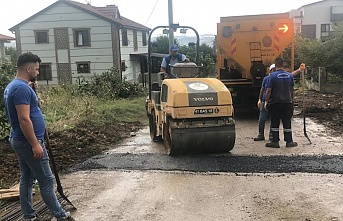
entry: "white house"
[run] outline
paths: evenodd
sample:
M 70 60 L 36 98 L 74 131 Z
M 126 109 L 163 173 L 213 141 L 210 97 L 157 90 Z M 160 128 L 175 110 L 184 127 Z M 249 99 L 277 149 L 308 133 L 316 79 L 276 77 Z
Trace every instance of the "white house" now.
M 41 57 L 42 61 L 40 72 L 39 80 L 48 84 L 68 84 L 77 82 L 79 77 L 89 77 L 95 74 L 100 74 L 114 67 L 119 69 L 122 77 L 127 79 L 128 81 L 137 82 L 139 77 L 146 70 L 142 70 L 141 60 L 131 54 L 147 52 L 147 43 L 149 28 L 128 19 L 120 15 L 118 7 L 114 5 L 108 5 L 104 7 L 97 7 L 90 5 L 68 0 L 58 0 L 53 4 L 11 28 L 9 29 L 15 34 L 18 53 L 31 52 Z
M 316 38 L 324 41 L 331 36 L 335 28 L 339 23 L 343 21 L 343 0 L 324 0 L 305 5 L 296 10 L 291 11 L 291 15 L 294 19 L 295 23 L 295 28 L 297 32 L 301 32 L 304 37 L 311 38 Z
M 5 43 L 9 43 L 10 41 L 15 40 L 15 38 L 0 34 L 0 64 L 1 64 L 3 60 L 7 59 L 11 58 L 10 57 L 6 55 L 5 50 Z

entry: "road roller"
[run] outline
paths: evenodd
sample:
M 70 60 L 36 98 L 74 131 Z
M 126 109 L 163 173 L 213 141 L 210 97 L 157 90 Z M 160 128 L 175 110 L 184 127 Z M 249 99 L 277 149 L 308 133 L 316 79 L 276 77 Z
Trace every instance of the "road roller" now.
M 195 57 L 195 62 L 179 63 L 174 64 L 171 68 L 171 72 L 165 77 L 166 73 L 161 72 L 157 74 L 157 82 L 152 82 L 151 74 L 151 34 L 158 28 L 167 28 L 170 26 L 158 26 L 150 32 L 148 44 L 148 57 L 149 95 L 146 102 L 147 115 L 149 119 L 149 126 L 151 139 L 156 142 L 163 141 L 168 155 L 177 155 L 189 153 L 215 153 L 228 152 L 233 149 L 235 142 L 235 130 L 234 109 L 231 94 L 227 87 L 219 80 L 215 78 L 198 78 L 202 67 L 197 64 L 197 57 Z M 180 26 L 176 28 L 190 29 L 194 31 L 197 37 L 196 47 L 197 55 L 199 52 L 199 36 L 196 30 L 189 26 Z

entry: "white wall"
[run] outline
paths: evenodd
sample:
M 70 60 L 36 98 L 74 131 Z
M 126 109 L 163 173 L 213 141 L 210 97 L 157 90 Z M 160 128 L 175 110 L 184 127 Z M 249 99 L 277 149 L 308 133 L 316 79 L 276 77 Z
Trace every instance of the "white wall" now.
M 106 21 L 63 3 L 59 3 L 54 7 L 29 20 L 29 22 L 24 23 L 20 28 L 21 46 L 22 52 L 30 51 L 40 56 L 43 63 L 52 63 L 52 71 L 53 81 L 48 83 L 57 84 L 57 71 L 55 45 L 54 28 L 63 28 L 68 27 L 70 58 L 66 57 L 59 57 L 59 60 L 70 60 L 73 82 L 75 82 L 78 76 L 90 76 L 95 73 L 100 74 L 113 67 L 112 41 L 111 32 L 111 26 L 110 22 Z M 121 60 L 125 60 L 128 68 L 122 75 L 131 81 L 135 81 L 136 76 L 140 73 L 140 64 L 130 59 L 130 53 L 134 52 L 133 45 L 133 31 L 128 29 L 129 46 L 122 46 L 120 42 L 122 56 Z M 91 36 L 91 47 L 74 47 L 73 28 L 89 28 Z M 49 30 L 49 44 L 35 44 L 34 30 Z M 91 63 L 91 74 L 77 74 L 77 69 L 76 62 L 86 61 Z M 147 46 L 142 47 L 142 32 L 137 30 L 138 47 L 138 51 L 143 52 L 147 52 Z M 68 56 L 68 53 L 60 53 L 66 56 Z
M 128 29 L 130 30 L 127 30 L 128 38 L 128 42 L 129 42 L 128 46 L 122 46 L 122 41 L 120 42 L 121 48 L 121 59 L 122 61 L 126 60 L 125 61 L 127 68 L 122 74 L 123 78 L 125 77 L 129 81 L 135 82 L 137 83 L 139 79 L 138 80 L 140 72 L 141 74 L 140 64 L 138 59 L 133 59 L 130 55 L 130 54 L 139 52 L 141 53 L 145 53 L 149 52 L 147 46 L 143 46 L 142 37 L 142 31 L 137 31 L 138 52 L 134 52 L 134 51 L 133 30 Z M 120 36 L 122 36 L 122 32 L 120 30 Z M 146 39 L 148 40 L 148 33 Z
M 327 1 L 322 1 L 314 4 L 306 5 L 300 8 L 299 7 L 299 11 L 303 11 L 303 18 L 301 21 L 302 25 L 311 25 L 315 24 L 316 26 L 316 38 L 320 40 L 321 34 L 321 25 L 324 24 L 331 24 L 330 17 L 331 10 L 330 7 L 333 6 L 343 6 L 343 1 L 341 0 L 325 0 Z M 332 26 L 331 25 L 330 30 L 332 30 Z

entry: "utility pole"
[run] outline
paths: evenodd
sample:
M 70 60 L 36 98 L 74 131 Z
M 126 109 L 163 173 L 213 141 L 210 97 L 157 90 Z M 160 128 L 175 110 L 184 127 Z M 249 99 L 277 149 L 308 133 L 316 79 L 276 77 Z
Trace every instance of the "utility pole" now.
M 173 21 L 173 9 L 172 0 L 168 0 L 168 8 L 169 24 L 169 50 L 170 48 L 174 43 L 174 38 Z

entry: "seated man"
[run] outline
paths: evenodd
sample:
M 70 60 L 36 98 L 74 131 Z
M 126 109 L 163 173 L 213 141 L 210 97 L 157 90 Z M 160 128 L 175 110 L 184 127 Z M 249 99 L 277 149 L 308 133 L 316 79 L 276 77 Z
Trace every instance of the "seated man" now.
M 170 49 L 170 55 L 164 57 L 162 61 L 160 71 L 166 73 L 168 77 L 169 76 L 174 76 L 172 75 L 171 66 L 172 66 L 176 63 L 187 62 L 189 62 L 189 60 L 184 54 L 178 53 L 179 49 L 180 48 L 176 45 L 172 45 Z

